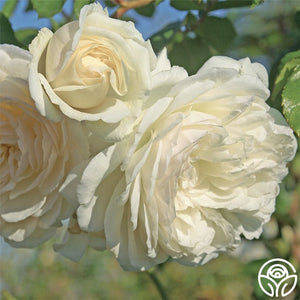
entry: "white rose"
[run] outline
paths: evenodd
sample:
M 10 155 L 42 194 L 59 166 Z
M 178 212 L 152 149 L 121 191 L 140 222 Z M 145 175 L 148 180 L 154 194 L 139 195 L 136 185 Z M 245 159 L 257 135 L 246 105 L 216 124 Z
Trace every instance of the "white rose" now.
M 30 95 L 28 87 L 28 67 L 31 57 L 30 53 L 26 51 L 11 45 L 0 45 L 0 143 L 0 224 L 0 233 L 10 245 L 18 247 L 33 247 L 50 238 L 54 234 L 57 227 L 61 225 L 60 221 L 70 216 L 75 208 L 65 200 L 58 192 L 59 187 L 65 179 L 68 171 L 78 163 L 89 156 L 88 145 L 82 125 L 78 122 L 65 118 L 59 123 L 54 123 L 39 114 Z
M 242 233 L 247 239 L 259 238 L 262 227 L 269 219 L 275 208 L 275 199 L 279 191 L 279 183 L 287 173 L 286 163 L 295 156 L 296 142 L 291 129 L 286 125 L 280 113 L 270 108 L 265 102 L 269 95 L 267 73 L 263 66 L 244 59 L 238 61 L 225 57 L 215 57 L 207 61 L 197 74 L 182 81 L 170 89 L 163 90 L 165 80 L 153 80 L 157 83 L 152 92 L 152 105 L 146 110 L 136 131 L 121 143 L 114 145 L 96 156 L 86 165 L 73 170 L 63 187 L 64 195 L 71 200 L 76 198 L 80 205 L 76 212 L 77 217 L 71 221 L 64 243 L 56 247 L 62 254 L 76 260 L 83 254 L 87 244 L 99 250 L 107 248 L 113 252 L 125 270 L 144 270 L 170 259 L 186 265 L 200 265 L 217 256 L 219 252 L 237 247 Z
M 53 34 L 49 29 L 43 28 L 28 48 L 33 56 L 29 74 L 30 91 L 40 113 L 50 119 L 56 121 L 60 118 L 60 112 L 71 118 L 78 120 L 96 121 L 101 120 L 107 123 L 118 123 L 126 117 L 133 118 L 139 115 L 140 111 L 144 104 L 143 100 L 148 93 L 151 86 L 151 71 L 155 72 L 157 67 L 157 59 L 149 41 L 144 41 L 143 37 L 135 28 L 133 23 L 110 18 L 106 9 L 104 11 L 99 2 L 83 7 L 81 11 L 79 21 L 74 21 L 63 26 Z M 168 67 L 169 63 L 165 56 L 164 67 Z M 97 126 L 97 130 L 102 130 L 101 126 Z

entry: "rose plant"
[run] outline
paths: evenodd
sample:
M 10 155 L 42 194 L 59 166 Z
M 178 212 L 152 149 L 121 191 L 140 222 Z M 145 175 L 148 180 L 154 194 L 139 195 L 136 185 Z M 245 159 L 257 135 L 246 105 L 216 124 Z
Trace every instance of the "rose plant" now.
M 79 261 L 89 247 L 111 251 L 125 271 L 145 271 L 167 261 L 173 261 L 190 266 L 202 265 L 224 252 L 236 249 L 244 238 L 250 240 L 259 238 L 277 206 L 276 212 L 270 224 L 277 223 L 277 236 L 287 240 L 287 247 L 281 252 L 281 244 L 269 239 L 268 246 L 271 254 L 283 255 L 297 261 L 296 198 L 288 189 L 293 190 L 299 182 L 299 165 L 293 164 L 276 203 L 280 183 L 288 173 L 288 164 L 295 156 L 297 145 L 293 131 L 299 135 L 300 51 L 294 43 L 294 34 L 297 30 L 299 12 L 293 13 L 289 10 L 286 19 L 273 18 L 273 29 L 278 27 L 287 54 L 283 56 L 276 72 L 269 79 L 265 67 L 246 58 L 236 60 L 226 56 L 244 57 L 241 51 L 246 51 L 251 58 L 251 44 L 265 65 L 281 58 L 282 49 L 272 47 L 279 41 L 263 29 L 266 37 L 259 45 L 247 37 L 237 40 L 243 34 L 235 28 L 228 15 L 211 14 L 216 10 L 244 6 L 257 6 L 262 0 L 232 1 L 168 1 L 168 6 L 182 12 L 182 20 L 171 23 L 152 35 L 151 42 L 145 40 L 132 21 L 121 20 L 124 13 L 131 9 L 140 15 L 151 16 L 162 1 L 142 0 L 129 0 L 105 1 L 111 6 L 107 9 L 92 0 L 74 1 L 71 14 L 65 11 L 64 1 L 47 1 L 41 6 L 40 1 L 28 0 L 27 10 L 35 9 L 39 17 L 51 18 L 51 26 L 38 31 L 24 29 L 14 32 L 9 19 L 18 1 L 6 0 L 0 16 L 0 235 L 10 246 L 30 248 L 35 247 L 54 237 L 56 251 L 74 261 Z M 155 275 L 157 271 L 149 271 L 150 277 L 157 286 L 163 299 L 167 298 Z M 63 241 L 54 236 L 65 224 Z M 259 243 L 263 244 L 269 230 L 266 226 L 265 234 Z M 279 217 L 283 205 L 287 217 Z M 64 13 L 52 19 L 60 10 Z M 257 16 L 256 10 L 252 10 L 252 15 Z M 272 56 L 264 60 L 270 51 Z
M 280 113 L 266 104 L 269 94 L 267 73 L 264 67 L 247 59 L 236 60 L 223 56 L 216 56 L 208 60 L 195 75 L 189 76 L 185 69 L 170 64 L 165 49 L 156 56 L 149 41 L 145 41 L 132 23 L 110 18 L 107 11 L 97 3 L 82 7 L 78 21 L 67 23 L 53 33 L 47 28 L 42 29 L 29 46 L 29 52 L 11 45 L 0 45 L 1 165 L 0 233 L 13 247 L 33 247 L 51 238 L 63 219 L 70 219 L 63 242 L 54 246 L 57 251 L 73 260 L 79 260 L 88 246 L 101 250 L 110 249 L 125 270 L 146 270 L 169 259 L 187 265 L 200 265 L 217 256 L 220 252 L 236 248 L 240 242 L 242 235 L 248 239 L 258 238 L 274 210 L 280 182 L 288 173 L 286 165 L 296 154 L 296 142 L 293 133 Z

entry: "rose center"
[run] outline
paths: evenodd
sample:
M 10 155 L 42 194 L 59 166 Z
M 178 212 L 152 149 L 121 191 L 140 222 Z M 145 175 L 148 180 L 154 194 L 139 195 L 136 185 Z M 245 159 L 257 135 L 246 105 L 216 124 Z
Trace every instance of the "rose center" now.
M 92 37 L 82 37 L 75 50 L 69 58 L 66 64 L 55 79 L 51 83 L 51 85 L 57 95 L 72 107 L 79 109 L 90 110 L 100 106 L 105 102 L 109 101 L 110 98 L 114 98 L 118 95 L 122 96 L 127 93 L 127 78 L 124 64 L 120 59 L 119 55 L 110 43 L 104 39 L 103 41 Z M 85 97 L 88 93 L 89 97 Z

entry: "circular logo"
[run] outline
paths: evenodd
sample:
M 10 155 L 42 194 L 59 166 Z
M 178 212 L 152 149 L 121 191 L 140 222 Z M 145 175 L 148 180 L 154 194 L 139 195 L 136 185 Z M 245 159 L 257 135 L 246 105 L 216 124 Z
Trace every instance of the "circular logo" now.
M 265 294 L 271 297 L 280 297 L 278 296 L 284 297 L 288 295 L 293 291 L 296 286 L 297 282 L 297 276 L 296 271 L 293 265 L 289 262 L 283 259 L 279 258 L 275 258 L 270 260 L 263 264 L 259 271 L 258 276 L 258 282 L 261 289 Z

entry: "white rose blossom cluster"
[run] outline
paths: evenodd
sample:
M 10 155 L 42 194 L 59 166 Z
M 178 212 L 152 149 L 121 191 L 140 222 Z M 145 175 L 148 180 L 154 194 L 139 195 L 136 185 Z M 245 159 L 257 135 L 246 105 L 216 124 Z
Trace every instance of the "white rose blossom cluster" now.
M 66 24 L 54 33 L 44 27 L 29 46 L 29 52 L 10 45 L 0 45 L 0 138 L 1 142 L 0 163 L 0 233 L 11 246 L 18 247 L 34 247 L 50 239 L 65 219 L 70 220 L 62 243 L 54 245 L 56 251 L 73 260 L 78 261 L 88 247 L 112 251 L 124 270 L 145 270 L 168 260 L 194 266 L 203 264 L 223 252 L 237 247 L 242 235 L 248 239 L 258 238 L 274 210 L 280 182 L 287 174 L 287 162 L 293 159 L 296 151 L 296 139 L 281 114 L 266 104 L 269 94 L 267 72 L 263 66 L 246 58 L 239 60 L 219 56 L 210 58 L 195 75 L 189 76 L 182 67 L 171 66 L 164 49 L 157 57 L 149 41 L 145 41 L 132 23 L 110 18 L 100 4 L 91 4 L 82 8 L 79 20 Z

